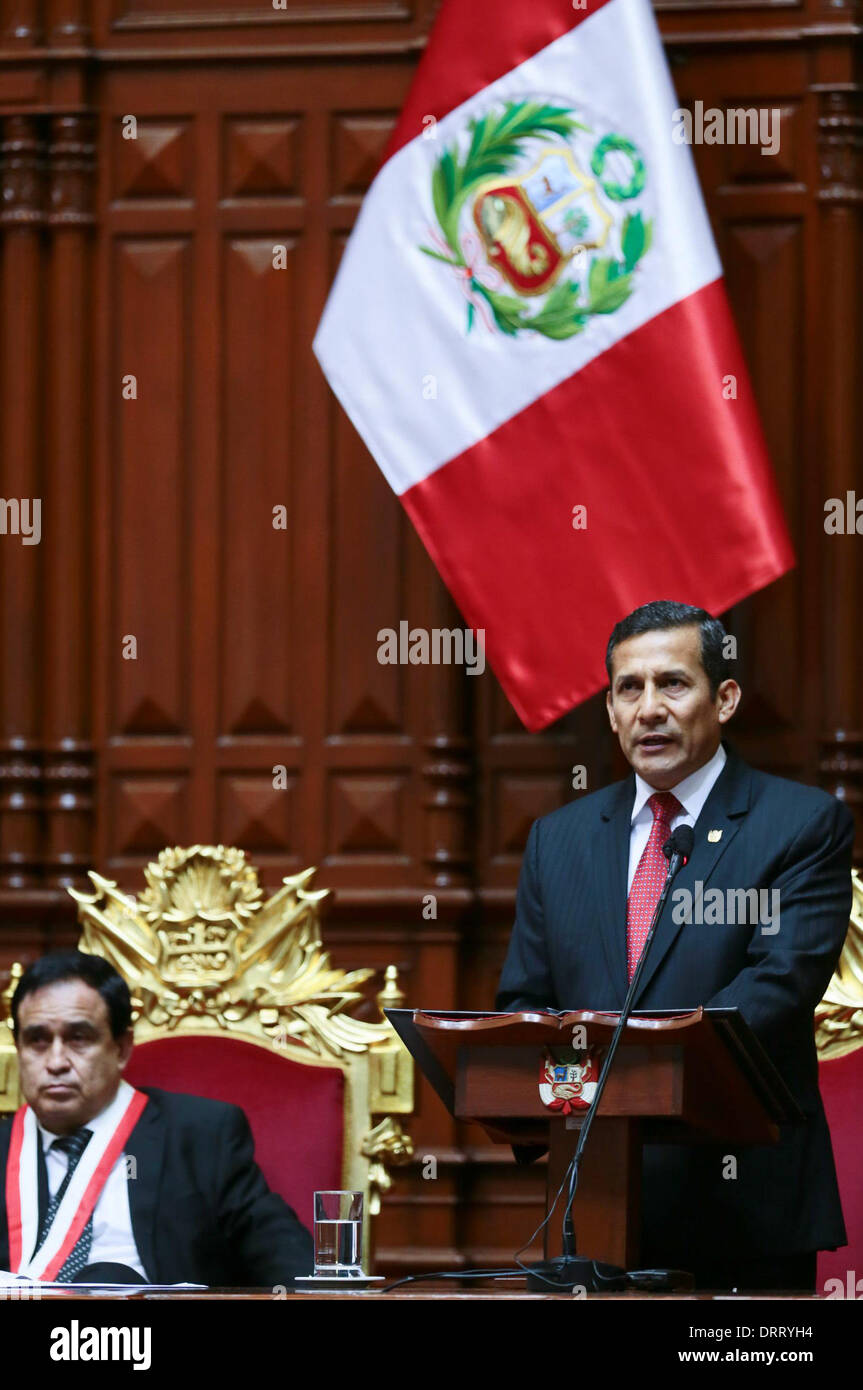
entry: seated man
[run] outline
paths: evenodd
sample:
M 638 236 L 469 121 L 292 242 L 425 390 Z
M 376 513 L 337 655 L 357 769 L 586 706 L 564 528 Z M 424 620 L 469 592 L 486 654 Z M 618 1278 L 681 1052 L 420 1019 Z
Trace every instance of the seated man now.
M 13 997 L 11 1011 L 25 1105 L 0 1130 L 0 1172 L 5 1173 L 5 1203 L 0 1206 L 0 1267 L 38 1279 L 70 1282 L 86 1271 L 112 1282 L 199 1283 L 220 1286 L 275 1286 L 312 1271 L 312 1238 L 283 1199 L 270 1191 L 254 1159 L 252 1134 L 243 1110 L 229 1104 L 148 1087 L 136 1091 L 121 1077 L 133 1047 L 130 994 L 124 979 L 104 959 L 68 949 L 46 955 L 25 970 Z

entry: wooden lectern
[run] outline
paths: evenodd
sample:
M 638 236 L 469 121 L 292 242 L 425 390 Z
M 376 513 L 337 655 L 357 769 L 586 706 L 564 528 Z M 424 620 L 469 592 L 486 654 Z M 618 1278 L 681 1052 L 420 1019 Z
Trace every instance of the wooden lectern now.
M 642 1145 L 649 1143 L 727 1142 L 736 1146 L 777 1142 L 778 1124 L 803 1118 L 802 1111 L 738 1010 L 701 1007 L 686 1013 L 633 1014 L 627 1022 L 587 1141 L 573 1210 L 579 1251 L 606 1263 L 634 1270 L 639 1264 Z M 463 1013 L 388 1008 L 385 1013 L 450 1113 L 458 1119 L 479 1122 L 494 1141 L 549 1149 L 547 1201 L 552 1202 L 571 1159 L 586 1109 L 565 1114 L 546 1109 L 539 1092 L 540 1066 L 547 1049 L 571 1048 L 574 1027 L 584 1025 L 588 1048 L 606 1049 L 620 1015 L 586 1010 L 566 1012 Z M 546 1229 L 545 1258 L 561 1253 L 562 1204 Z

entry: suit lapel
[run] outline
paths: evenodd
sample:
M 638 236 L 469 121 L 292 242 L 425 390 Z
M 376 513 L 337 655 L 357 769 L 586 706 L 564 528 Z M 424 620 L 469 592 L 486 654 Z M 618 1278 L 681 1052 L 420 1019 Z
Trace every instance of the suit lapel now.
M 699 898 L 718 864 L 742 826 L 751 801 L 751 776 L 749 768 L 737 755 L 729 751 L 726 762 L 695 823 L 693 853 L 688 863 L 677 874 L 656 930 L 634 1002 L 635 1007 L 691 914 L 685 914 L 686 920 L 674 921 L 674 893 L 682 889 L 688 890 L 694 902 L 697 882 L 703 886 L 698 889 Z M 719 841 L 708 841 L 708 833 L 712 830 L 722 831 Z
M 128 1189 L 132 1227 L 136 1245 L 148 1278 L 153 1282 L 160 1282 L 161 1270 L 156 1261 L 155 1240 L 158 1199 L 164 1158 L 165 1128 L 157 1101 L 146 1087 L 137 1087 L 148 1095 L 148 1101 L 125 1145 L 124 1152 L 136 1161 L 129 1174 Z
M 619 1006 L 623 1004 L 627 989 L 626 936 L 626 891 L 632 808 L 635 791 L 634 774 L 613 788 L 613 795 L 600 813 L 600 821 L 595 833 L 592 849 L 600 908 L 601 937 L 608 970 Z

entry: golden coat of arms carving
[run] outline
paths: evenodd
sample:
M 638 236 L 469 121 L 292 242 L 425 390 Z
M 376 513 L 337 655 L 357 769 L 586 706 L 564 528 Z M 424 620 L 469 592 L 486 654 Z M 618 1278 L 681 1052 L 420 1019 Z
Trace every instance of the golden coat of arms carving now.
M 286 878 L 275 894 L 266 898 L 255 869 L 238 848 L 195 845 L 165 849 L 145 870 L 146 887 L 137 897 L 124 893 L 114 882 L 91 870 L 94 893 L 70 890 L 78 905 L 81 928 L 80 950 L 104 956 L 128 981 L 133 998 L 137 1038 L 173 1030 L 182 1024 L 210 1025 L 227 1030 L 238 1027 L 272 1041 L 299 1044 L 318 1054 L 337 1058 L 387 1042 L 392 1036 L 388 1024 L 363 1022 L 350 1016 L 345 1009 L 363 997 L 359 987 L 374 973 L 369 968 L 348 972 L 333 967 L 320 939 L 319 906 L 329 893 L 310 889 L 314 868 Z

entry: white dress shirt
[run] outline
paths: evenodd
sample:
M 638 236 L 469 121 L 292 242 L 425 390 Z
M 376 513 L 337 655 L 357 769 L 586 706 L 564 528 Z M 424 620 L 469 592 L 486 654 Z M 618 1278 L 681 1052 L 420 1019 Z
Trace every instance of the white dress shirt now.
M 700 768 L 669 789 L 685 809 L 674 817 L 671 823 L 672 832 L 680 825 L 694 825 L 726 761 L 725 749 L 720 743 L 712 758 Z M 639 774 L 635 773 L 636 790 L 632 811 L 627 896 L 639 862 L 648 841 L 653 821 L 653 814 L 647 804 L 648 798 L 660 790 L 649 785 Z
M 126 1155 L 121 1153 L 109 1174 L 93 1210 L 93 1237 L 88 1263 L 109 1262 L 126 1265 L 147 1278 L 133 1234 L 127 1182 Z M 67 1171 L 68 1155 L 61 1150 L 52 1149 L 51 1144 L 60 1136 L 49 1131 L 36 1120 L 41 1135 L 47 1170 L 49 1193 L 53 1198 Z M 104 1128 L 113 1133 L 126 1106 L 126 1095 L 119 1091 L 113 1100 L 95 1117 L 87 1121 L 84 1127 L 92 1131 L 95 1138 Z

